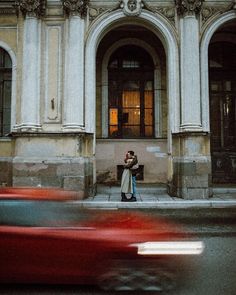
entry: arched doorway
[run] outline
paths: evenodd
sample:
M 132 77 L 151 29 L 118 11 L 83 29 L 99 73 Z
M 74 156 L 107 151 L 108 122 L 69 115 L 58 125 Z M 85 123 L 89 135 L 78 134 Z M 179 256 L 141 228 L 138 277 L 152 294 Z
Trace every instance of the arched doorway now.
M 211 149 L 212 161 L 212 171 L 213 183 L 236 183 L 236 44 L 235 40 L 236 24 L 235 20 L 227 23 L 217 30 L 213 36 L 209 48 L 209 88 L 210 110 Z
M 133 150 L 137 153 L 141 167 L 144 167 L 139 180 L 148 183 L 167 183 L 167 178 L 168 162 L 167 157 L 158 158 L 156 152 L 161 151 L 167 154 L 168 144 L 168 119 L 166 53 L 161 40 L 151 31 L 141 26 L 133 25 L 122 25 L 107 33 L 103 38 L 98 46 L 96 64 L 96 152 L 97 183 L 116 183 L 119 179 L 120 173 L 118 169 L 122 167 L 124 154 L 128 150 Z
M 153 156 L 157 159 L 154 153 L 163 151 L 168 156 L 162 159 L 167 167 L 164 174 L 162 172 L 164 165 L 161 160 L 158 166 L 151 158 L 152 170 L 149 171 L 155 179 L 154 182 L 157 182 L 156 176 L 166 182 L 166 178 L 171 179 L 172 175 L 172 168 L 167 162 L 172 161 L 171 157 L 172 151 L 172 142 L 171 138 L 172 134 L 179 131 L 180 120 L 179 109 L 180 102 L 179 89 L 179 58 L 176 32 L 170 24 L 160 15 L 156 15 L 145 10 L 142 11 L 138 18 L 129 18 L 120 9 L 103 15 L 95 21 L 89 31 L 86 42 L 85 53 L 85 131 L 94 134 L 94 153 L 96 161 L 94 165 L 94 183 L 101 181 L 98 177 L 98 158 L 102 165 L 108 163 L 114 167 L 114 156 L 118 157 L 116 151 L 109 144 L 108 134 L 104 132 L 103 126 L 107 126 L 108 118 L 103 115 L 109 112 L 98 111 L 106 108 L 107 104 L 104 104 L 102 98 L 108 98 L 108 88 L 107 79 L 102 79 L 103 71 L 101 68 L 101 61 L 105 52 L 115 44 L 118 40 L 119 33 L 116 31 L 122 26 L 134 26 L 133 30 L 123 30 L 119 36 L 125 39 L 132 38 L 139 39 L 141 48 L 147 32 L 152 33 L 151 39 L 148 40 L 148 45 L 154 45 L 161 44 L 165 55 L 159 59 L 165 63 L 165 72 L 160 75 L 167 85 L 154 85 L 154 100 L 156 96 L 159 103 L 155 103 L 155 117 L 158 117 L 158 113 L 163 109 L 168 116 L 165 121 L 163 126 L 161 126 L 162 120 L 159 125 L 155 127 L 155 139 L 158 138 L 159 146 L 155 141 L 155 145 L 150 144 L 146 144 L 147 139 L 140 141 L 144 143 L 145 154 Z M 118 161 L 123 162 L 123 153 L 127 147 L 123 143 L 121 139 L 114 139 L 112 140 L 120 143 L 118 150 L 122 156 Z M 101 180 L 105 178 L 109 180 L 109 171 L 103 170 L 101 174 Z M 166 103 L 160 110 L 156 106 L 160 106 L 160 93 Z M 154 78 L 160 76 L 159 73 L 161 67 L 155 69 Z M 104 145 L 98 148 L 98 140 L 104 140 Z M 109 37 L 110 43 L 104 42 Z M 166 131 L 166 134 L 161 133 L 162 129 Z M 136 36 L 132 35 L 135 31 Z M 155 170 L 155 173 L 150 172 Z

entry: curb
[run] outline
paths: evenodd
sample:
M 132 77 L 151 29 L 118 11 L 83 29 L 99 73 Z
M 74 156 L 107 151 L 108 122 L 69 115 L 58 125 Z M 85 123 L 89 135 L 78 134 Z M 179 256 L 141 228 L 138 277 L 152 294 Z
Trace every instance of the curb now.
M 73 202 L 79 204 L 83 207 L 88 208 L 96 208 L 100 209 L 105 208 L 110 209 L 114 208 L 115 209 L 123 208 L 146 209 L 183 209 L 200 208 L 198 209 L 205 208 L 236 208 L 236 200 L 220 201 L 177 201 L 179 202 L 172 201 L 144 202 L 136 201 L 138 202 L 133 202 L 107 201 L 97 201 L 91 200 L 93 201 L 85 201 Z

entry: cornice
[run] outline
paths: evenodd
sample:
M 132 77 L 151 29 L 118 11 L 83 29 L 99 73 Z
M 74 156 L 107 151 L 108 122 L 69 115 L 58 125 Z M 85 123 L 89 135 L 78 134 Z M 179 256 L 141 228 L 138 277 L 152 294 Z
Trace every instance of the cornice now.
M 15 0 L 9 0 L 7 1 L 1 1 L 0 4 L 0 15 L 7 15 L 16 14 L 16 10 L 14 6 Z

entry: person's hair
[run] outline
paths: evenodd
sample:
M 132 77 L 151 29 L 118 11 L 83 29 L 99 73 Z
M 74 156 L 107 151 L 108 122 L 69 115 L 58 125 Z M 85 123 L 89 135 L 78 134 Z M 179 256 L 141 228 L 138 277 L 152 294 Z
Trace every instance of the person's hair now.
M 134 151 L 129 151 L 127 152 L 131 154 L 130 155 L 134 156 Z

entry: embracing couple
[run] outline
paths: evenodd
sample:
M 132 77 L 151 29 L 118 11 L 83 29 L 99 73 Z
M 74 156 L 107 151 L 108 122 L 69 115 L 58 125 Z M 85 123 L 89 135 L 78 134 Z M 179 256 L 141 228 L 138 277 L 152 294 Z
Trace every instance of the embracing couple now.
M 128 151 L 124 160 L 125 163 L 121 181 L 121 201 L 126 202 L 135 202 L 136 200 L 135 193 L 136 195 L 136 175 L 139 167 L 138 165 L 138 161 L 137 157 L 134 153 L 133 151 Z M 131 198 L 127 198 L 126 194 L 131 194 Z

